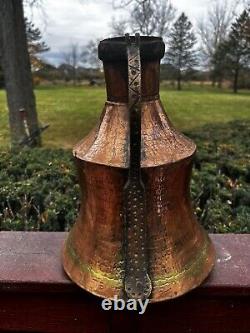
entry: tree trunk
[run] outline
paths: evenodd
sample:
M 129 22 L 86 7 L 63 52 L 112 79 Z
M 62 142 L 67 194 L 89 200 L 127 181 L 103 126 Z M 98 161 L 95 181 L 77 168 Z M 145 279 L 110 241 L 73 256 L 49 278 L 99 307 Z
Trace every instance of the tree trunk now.
M 239 73 L 239 69 L 235 69 L 234 78 L 233 89 L 234 93 L 238 93 L 238 81 Z
M 18 146 L 21 140 L 27 136 L 22 114 L 19 110 L 24 110 L 26 115 L 27 125 L 31 136 L 34 132 L 39 133 L 39 128 L 36 107 L 35 97 L 33 91 L 33 86 L 31 68 L 27 45 L 25 25 L 24 18 L 23 5 L 21 0 L 0 0 L 0 23 L 2 63 L 3 70 L 7 95 L 7 99 L 9 111 L 9 119 L 11 142 L 12 147 Z M 41 145 L 40 135 L 39 134 L 33 142 L 33 145 Z
M 223 80 L 224 79 L 220 78 L 218 80 L 218 88 L 221 89 L 222 88 L 222 84 Z
M 76 80 L 77 82 L 76 77 L 76 69 L 77 68 L 73 67 L 73 86 L 76 86 Z
M 179 70 L 177 80 L 177 87 L 178 91 L 181 91 L 182 90 L 181 81 L 181 73 Z

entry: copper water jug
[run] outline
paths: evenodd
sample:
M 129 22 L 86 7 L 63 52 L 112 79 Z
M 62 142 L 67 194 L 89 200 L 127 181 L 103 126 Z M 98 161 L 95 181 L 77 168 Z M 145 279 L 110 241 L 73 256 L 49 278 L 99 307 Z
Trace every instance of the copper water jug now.
M 102 40 L 99 45 L 99 58 L 103 60 L 107 92 L 107 99 L 99 123 L 73 150 L 77 166 L 82 196 L 80 213 L 65 243 L 63 253 L 63 266 L 70 278 L 81 287 L 95 295 L 111 299 L 117 296 L 126 299 L 130 298 L 141 299 L 149 298 L 153 302 L 175 298 L 198 286 L 207 277 L 213 266 L 215 257 L 214 248 L 207 234 L 197 221 L 192 209 L 189 190 L 193 158 L 197 148 L 191 140 L 175 129 L 164 111 L 159 95 L 159 82 L 160 60 L 164 56 L 165 46 L 161 38 L 153 37 L 141 37 L 137 35 Z

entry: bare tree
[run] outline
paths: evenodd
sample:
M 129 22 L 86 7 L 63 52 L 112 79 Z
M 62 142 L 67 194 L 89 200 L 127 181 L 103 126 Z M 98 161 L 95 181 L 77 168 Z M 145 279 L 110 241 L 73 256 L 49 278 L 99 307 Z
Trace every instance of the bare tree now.
M 110 25 L 111 27 L 111 34 L 114 36 L 122 36 L 129 30 L 128 25 L 128 21 L 125 19 L 120 18 L 117 20 L 113 17 Z
M 120 9 L 125 7 L 131 4 L 134 0 L 112 0 L 112 4 L 114 9 Z M 143 2 L 146 0 L 142 0 L 139 2 Z
M 100 69 L 102 65 L 102 64 L 98 57 L 98 46 L 100 39 L 96 39 L 98 40 L 90 40 L 85 47 L 82 53 L 81 54 L 81 62 L 88 65 L 89 66 L 93 67 L 91 68 Z
M 169 34 L 170 26 L 174 19 L 176 14 L 176 10 L 173 6 L 170 1 L 159 1 L 158 6 L 156 3 L 155 9 L 156 11 L 155 15 L 158 20 L 159 20 L 157 26 L 157 34 L 160 36 L 166 36 Z
M 127 19 L 123 19 L 123 21 L 119 23 L 115 22 L 112 27 L 114 32 L 118 34 L 122 31 L 119 27 L 127 25 L 131 32 L 138 32 L 144 35 L 150 35 L 154 34 L 159 36 L 166 37 L 168 34 L 170 26 L 175 16 L 176 11 L 172 4 L 170 0 L 129 0 L 125 1 L 113 1 L 114 8 L 122 8 L 128 12 Z
M 199 20 L 197 25 L 198 27 L 198 33 L 200 37 L 201 41 L 201 52 L 206 65 L 211 68 L 211 62 L 218 47 L 227 37 L 233 20 L 235 17 L 237 9 L 241 1 L 239 0 L 213 0 L 210 7 L 207 12 L 207 15 Z
M 35 96 L 33 92 L 33 87 L 30 60 L 28 52 L 27 41 L 23 9 L 23 5 L 21 0 L 0 0 L 0 47 L 2 66 L 4 74 L 9 112 L 9 119 L 11 139 L 12 146 L 18 146 L 20 142 L 24 140 L 27 136 L 32 138 L 32 145 L 40 145 L 40 132 L 37 115 L 36 108 Z
M 42 0 L 23 0 L 23 4 L 26 5 L 30 6 L 31 8 L 36 7 L 40 8 L 43 7 L 44 3 L 44 1 Z
M 138 1 L 132 6 L 130 14 L 130 24 L 133 32 L 139 32 L 144 35 L 150 35 L 157 31 L 157 26 L 158 20 L 157 22 L 156 12 L 154 12 L 155 7 L 153 1 L 147 1 L 139 2 Z
M 242 2 L 246 9 L 250 7 L 250 0 L 242 0 Z
M 79 65 L 81 60 L 81 56 L 80 52 L 79 45 L 75 43 L 74 43 L 70 45 L 68 52 L 63 53 L 64 63 L 69 66 L 68 70 L 74 85 L 76 85 L 77 81 L 77 69 Z

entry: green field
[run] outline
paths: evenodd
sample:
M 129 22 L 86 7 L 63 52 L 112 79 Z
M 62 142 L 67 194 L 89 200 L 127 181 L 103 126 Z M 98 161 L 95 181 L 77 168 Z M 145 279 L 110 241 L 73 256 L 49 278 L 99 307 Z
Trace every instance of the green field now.
M 49 129 L 43 134 L 43 142 L 45 147 L 55 147 L 70 148 L 92 128 L 98 119 L 106 98 L 105 89 L 101 88 L 79 87 L 53 87 L 49 88 L 40 88 L 36 89 L 36 93 L 38 112 L 41 123 L 45 123 L 50 125 Z M 250 92 L 245 91 L 241 92 L 236 96 L 229 91 L 221 91 L 198 87 L 179 92 L 162 87 L 161 92 L 161 99 L 170 118 L 178 129 L 189 132 L 206 124 L 213 123 L 225 123 L 235 120 L 243 120 L 250 119 Z M 5 92 L 0 90 L 0 146 L 4 148 L 9 146 L 8 114 L 7 110 Z

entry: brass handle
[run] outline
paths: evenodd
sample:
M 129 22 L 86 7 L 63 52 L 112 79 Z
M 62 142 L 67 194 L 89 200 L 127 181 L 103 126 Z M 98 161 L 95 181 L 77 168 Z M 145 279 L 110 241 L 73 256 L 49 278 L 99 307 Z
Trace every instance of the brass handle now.
M 124 189 L 124 201 L 125 233 L 124 237 L 125 259 L 125 268 L 124 287 L 127 297 L 135 299 L 145 299 L 149 297 L 152 291 L 152 286 L 148 271 L 147 235 L 146 216 L 146 197 L 145 188 L 141 176 L 141 70 L 140 47 L 140 35 L 136 33 L 134 42 L 127 33 L 125 36 L 127 44 L 128 68 L 128 93 L 129 97 L 128 101 L 129 113 L 130 141 L 130 159 L 128 179 Z

